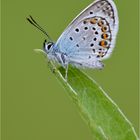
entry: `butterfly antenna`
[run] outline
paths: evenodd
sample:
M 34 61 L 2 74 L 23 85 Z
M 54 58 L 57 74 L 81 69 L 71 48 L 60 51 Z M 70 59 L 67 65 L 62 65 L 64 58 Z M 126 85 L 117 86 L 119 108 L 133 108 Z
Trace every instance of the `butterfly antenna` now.
M 30 17 L 26 18 L 29 23 L 30 23 L 41 31 L 47 36 L 50 41 L 52 41 L 52 40 L 45 30 L 34 20 L 32 16 L 28 16 Z

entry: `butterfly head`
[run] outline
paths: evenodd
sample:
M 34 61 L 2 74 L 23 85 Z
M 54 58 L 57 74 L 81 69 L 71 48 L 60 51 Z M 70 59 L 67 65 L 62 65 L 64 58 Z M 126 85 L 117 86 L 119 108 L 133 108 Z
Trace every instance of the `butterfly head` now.
M 28 22 L 32 24 L 32 25 L 38 29 L 44 34 L 47 36 L 47 40 L 44 41 L 43 46 L 43 51 L 48 54 L 48 52 L 49 54 L 52 49 L 54 45 L 54 42 L 53 44 L 52 40 L 45 30 L 34 20 L 32 16 L 29 16 L 27 19 Z M 50 41 L 47 41 L 48 40 Z
M 48 54 L 52 49 L 54 45 L 54 43 L 52 42 L 48 42 L 45 40 L 43 44 L 43 50 Z

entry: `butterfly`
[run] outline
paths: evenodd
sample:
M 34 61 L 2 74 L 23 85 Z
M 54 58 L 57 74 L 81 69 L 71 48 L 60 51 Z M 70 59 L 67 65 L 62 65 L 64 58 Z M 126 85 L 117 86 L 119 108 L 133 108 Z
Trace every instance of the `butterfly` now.
M 26 19 L 33 25 L 43 32 L 47 37 L 48 41 L 44 40 L 43 50 L 46 54 L 47 55 L 49 60 L 52 60 L 57 62 L 61 64 L 66 70 L 66 74 L 65 78 L 67 79 L 68 65 L 70 64 L 78 68 L 86 68 L 101 69 L 105 66 L 102 62 L 102 60 L 109 58 L 115 46 L 115 42 L 118 30 L 119 25 L 118 14 L 116 6 L 113 0 L 96 0 L 78 15 L 68 26 L 64 31 L 59 38 L 55 43 L 41 26 L 30 16 L 30 17 Z

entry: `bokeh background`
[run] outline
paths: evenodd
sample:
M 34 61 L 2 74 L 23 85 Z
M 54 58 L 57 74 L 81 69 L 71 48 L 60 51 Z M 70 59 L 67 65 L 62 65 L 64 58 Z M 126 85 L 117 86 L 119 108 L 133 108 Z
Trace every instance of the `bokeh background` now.
M 46 61 L 43 56 L 35 53 L 33 49 L 38 48 L 42 48 L 42 44 L 45 38 L 45 36 L 33 27 L 26 21 L 26 17 L 31 14 L 47 31 L 54 40 L 58 40 L 57 39 L 69 23 L 74 17 L 94 0 L 11 0 L 2 0 L 2 140 L 91 140 L 92 136 L 88 127 L 81 118 L 76 107 L 69 98 L 67 93 L 48 68 Z M 138 30 L 138 0 L 133 1 L 129 0 L 114 0 L 118 8 L 120 21 L 120 28 L 115 49 L 111 58 L 103 62 L 106 65 L 103 71 L 93 70 L 85 70 L 90 76 L 96 80 L 115 102 L 116 102 L 127 117 L 132 123 L 137 133 L 138 133 L 138 106 L 139 99 L 138 98 L 138 49 L 139 51 L 138 42 L 139 37 Z

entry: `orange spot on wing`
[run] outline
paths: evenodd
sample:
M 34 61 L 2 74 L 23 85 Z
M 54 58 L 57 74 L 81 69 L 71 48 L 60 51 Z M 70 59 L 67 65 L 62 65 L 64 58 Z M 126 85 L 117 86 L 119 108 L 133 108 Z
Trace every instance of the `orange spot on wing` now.
M 108 38 L 108 34 L 102 34 L 102 38 L 106 40 Z
M 104 23 L 101 19 L 98 23 L 98 26 L 103 26 Z
M 90 20 L 91 25 L 92 24 L 96 24 L 97 23 L 97 19 L 95 18 L 94 18 Z
M 104 26 L 101 28 L 102 32 L 106 32 L 107 31 L 107 27 L 105 26 Z
M 101 41 L 100 41 L 99 45 L 103 47 L 103 48 L 107 48 L 107 41 L 103 40 Z

